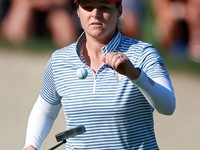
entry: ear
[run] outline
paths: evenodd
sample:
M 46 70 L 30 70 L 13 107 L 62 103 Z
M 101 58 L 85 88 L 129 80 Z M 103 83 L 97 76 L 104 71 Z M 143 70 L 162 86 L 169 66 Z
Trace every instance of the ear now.
M 119 10 L 118 14 L 118 18 L 122 15 L 123 9 L 121 4 L 118 8 L 118 12 Z

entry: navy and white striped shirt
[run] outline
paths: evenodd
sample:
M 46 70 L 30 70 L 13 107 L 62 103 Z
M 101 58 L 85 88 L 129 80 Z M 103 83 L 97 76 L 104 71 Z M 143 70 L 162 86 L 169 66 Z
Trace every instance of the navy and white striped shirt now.
M 66 122 L 68 129 L 76 127 L 80 125 L 84 125 L 86 130 L 84 134 L 68 139 L 66 145 L 66 149 L 95 149 L 93 150 L 114 149 L 155 150 L 159 149 L 156 141 L 154 132 L 153 109 L 136 85 L 127 77 L 119 74 L 104 64 L 95 75 L 92 69 L 87 66 L 83 56 L 80 60 L 80 49 L 86 35 L 83 33 L 77 42 L 59 50 L 55 51 L 48 63 L 45 70 L 41 91 L 41 95 L 44 100 L 53 105 L 62 103 L 64 111 Z M 162 77 L 169 78 L 166 70 L 161 67 L 164 63 L 162 59 L 154 47 L 151 45 L 138 40 L 132 39 L 122 36 L 119 31 L 114 38 L 106 45 L 102 49 L 103 54 L 105 55 L 109 52 L 117 51 L 125 54 L 130 59 L 134 66 L 142 69 L 147 75 L 150 78 Z M 83 80 L 77 78 L 76 71 L 81 67 L 85 68 L 88 72 L 87 78 Z

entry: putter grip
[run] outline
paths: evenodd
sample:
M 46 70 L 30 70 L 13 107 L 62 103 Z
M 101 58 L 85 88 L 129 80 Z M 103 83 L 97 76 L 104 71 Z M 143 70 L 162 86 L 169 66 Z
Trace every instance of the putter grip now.
M 83 133 L 86 132 L 85 127 L 83 126 L 78 126 L 78 127 L 65 131 L 60 133 L 56 135 L 55 135 L 57 142 L 63 141 L 64 140 L 75 136 Z

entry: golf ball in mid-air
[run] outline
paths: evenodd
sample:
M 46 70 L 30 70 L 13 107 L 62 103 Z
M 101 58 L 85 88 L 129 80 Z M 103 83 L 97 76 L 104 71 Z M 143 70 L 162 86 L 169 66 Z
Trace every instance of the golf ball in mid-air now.
M 86 69 L 84 68 L 79 68 L 76 73 L 76 74 L 79 79 L 85 79 L 87 77 L 88 73 Z

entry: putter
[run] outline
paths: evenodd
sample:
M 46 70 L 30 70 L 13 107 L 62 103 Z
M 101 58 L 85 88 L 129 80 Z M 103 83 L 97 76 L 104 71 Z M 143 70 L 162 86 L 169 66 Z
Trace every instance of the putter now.
M 58 144 L 48 150 L 53 150 L 57 148 L 63 144 L 66 143 L 66 139 L 70 138 L 83 133 L 86 132 L 85 127 L 83 126 L 78 126 L 78 127 L 65 131 L 60 133 L 56 135 L 55 135 L 57 142 L 60 142 L 59 144 Z M 61 142 L 59 141 L 63 141 Z

